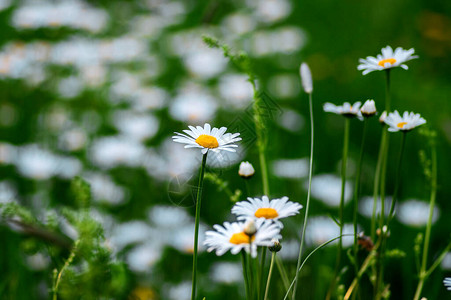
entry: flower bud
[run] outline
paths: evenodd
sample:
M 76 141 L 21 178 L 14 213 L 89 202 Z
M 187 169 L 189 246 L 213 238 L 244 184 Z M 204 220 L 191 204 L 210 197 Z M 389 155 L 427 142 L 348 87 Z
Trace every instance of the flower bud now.
M 256 224 L 255 226 L 255 221 L 252 219 L 248 219 L 250 220 L 247 220 L 244 226 L 244 233 L 250 237 L 252 237 L 257 231 Z
M 300 67 L 300 74 L 303 88 L 306 93 L 311 94 L 313 91 L 313 85 L 311 72 L 307 64 L 306 63 L 302 63 Z
M 379 122 L 382 124 L 384 124 L 384 122 L 387 116 L 387 112 L 385 111 L 384 111 L 379 118 Z
M 366 117 L 370 117 L 376 114 L 376 109 L 375 102 L 376 101 L 368 99 L 361 108 L 360 110 L 363 116 Z
M 272 252 L 279 252 L 282 248 L 282 246 L 278 239 L 272 239 L 272 241 L 270 241 L 274 244 L 273 245 L 268 247 L 268 249 Z
M 255 169 L 253 167 L 251 163 L 242 161 L 239 167 L 239 169 L 238 174 L 242 177 L 247 179 L 248 178 L 252 177 L 255 173 Z

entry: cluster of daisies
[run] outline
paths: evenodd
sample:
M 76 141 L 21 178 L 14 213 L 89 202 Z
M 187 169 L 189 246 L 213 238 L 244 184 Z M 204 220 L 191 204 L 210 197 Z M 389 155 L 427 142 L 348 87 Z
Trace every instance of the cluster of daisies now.
M 207 247 L 207 251 L 211 252 L 216 249 L 216 254 L 219 256 L 230 250 L 232 254 L 237 254 L 243 249 L 255 258 L 257 255 L 257 246 L 270 247 L 275 245 L 281 237 L 280 230 L 284 227 L 280 219 L 298 214 L 302 206 L 298 203 L 292 202 L 286 197 L 270 200 L 266 195 L 261 198 L 247 198 L 247 201 L 242 201 L 235 204 L 231 210 L 232 214 L 237 216 L 238 222 L 231 223 L 227 222 L 222 225 L 214 225 L 215 231 L 207 231 L 204 243 Z
M 376 57 L 369 56 L 365 59 L 360 59 L 359 61 L 358 70 L 363 70 L 363 76 L 373 71 L 382 70 L 389 71 L 391 68 L 400 67 L 406 70 L 409 68 L 404 63 L 419 56 L 411 55 L 414 53 L 414 49 L 405 50 L 399 47 L 394 50 L 389 46 L 382 49 L 382 54 L 377 55 Z M 393 132 L 402 131 L 407 132 L 427 122 L 420 114 L 405 111 L 402 115 L 396 110 L 387 114 L 385 111 L 381 114 L 379 121 L 388 125 L 388 131 Z M 335 105 L 331 103 L 325 103 L 323 107 L 324 111 L 342 115 L 351 118 L 357 118 L 362 121 L 366 117 L 371 117 L 376 113 L 376 109 L 374 100 L 367 100 L 362 106 L 360 101 L 353 104 L 346 102 L 340 106 Z

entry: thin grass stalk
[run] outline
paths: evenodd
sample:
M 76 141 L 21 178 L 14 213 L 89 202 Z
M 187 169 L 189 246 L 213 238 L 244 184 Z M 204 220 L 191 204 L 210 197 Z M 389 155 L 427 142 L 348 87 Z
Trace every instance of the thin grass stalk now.
M 268 298 L 269 288 L 272 274 L 273 270 L 273 268 L 276 256 L 276 252 L 272 252 L 270 266 L 267 280 L 265 292 L 264 296 L 264 300 L 267 300 Z
M 197 270 L 198 248 L 199 225 L 200 217 L 201 203 L 203 183 L 204 176 L 205 172 L 205 168 L 208 152 L 208 150 L 203 156 L 200 172 L 197 192 L 196 203 L 195 227 L 194 241 L 193 266 L 192 285 L 191 300 L 195 300 L 196 295 L 197 275 Z
M 241 251 L 242 257 L 243 275 L 245 286 L 245 288 L 246 300 L 251 300 L 250 294 L 250 290 L 248 273 L 247 255 L 244 249 Z
M 367 118 L 365 118 L 363 122 L 363 129 L 361 145 L 360 153 L 358 163 L 356 175 L 355 187 L 354 194 L 354 210 L 353 215 L 354 235 L 355 233 L 354 240 L 354 260 L 355 272 L 357 276 L 359 270 L 358 257 L 358 242 L 357 221 L 358 207 L 358 203 L 360 188 L 360 181 L 362 165 L 364 153 L 364 149 L 366 136 Z M 358 279 L 357 283 L 356 290 L 358 287 Z
M 428 276 L 426 272 L 427 264 L 427 260 L 430 241 L 433 213 L 435 205 L 437 185 L 437 157 L 435 145 L 432 145 L 431 154 L 431 190 L 429 212 L 428 220 L 425 235 L 424 246 L 422 256 L 422 261 L 420 270 L 419 275 L 419 280 L 417 288 L 415 293 L 414 300 L 418 300 L 420 298 L 424 283 Z
M 405 146 L 405 142 L 407 133 L 406 131 L 402 132 L 401 146 L 399 154 L 398 159 L 397 173 L 395 181 L 395 187 L 392 199 L 392 201 L 388 218 L 387 222 L 387 226 L 393 217 L 394 213 L 395 205 L 398 197 L 400 182 L 401 174 L 401 170 L 403 155 Z
M 312 98 L 312 93 L 309 93 L 309 108 L 310 118 L 311 136 L 310 149 L 309 172 L 309 178 L 306 204 L 304 220 L 303 226 L 300 246 L 297 265 L 295 278 L 292 297 L 293 300 L 295 299 L 297 283 L 298 283 L 298 275 L 300 268 L 302 257 L 303 247 L 305 239 L 305 234 L 307 225 L 309 210 L 310 201 L 313 166 L 314 142 L 314 121 L 313 117 Z

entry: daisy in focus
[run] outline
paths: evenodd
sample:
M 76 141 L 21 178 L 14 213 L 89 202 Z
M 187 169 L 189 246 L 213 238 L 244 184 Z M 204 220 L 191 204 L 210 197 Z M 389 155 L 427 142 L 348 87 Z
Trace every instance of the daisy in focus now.
M 418 56 L 412 54 L 414 53 L 414 49 L 405 50 L 400 47 L 396 48 L 394 52 L 390 46 L 387 46 L 381 50 L 382 54 L 379 54 L 375 57 L 369 56 L 365 59 L 359 59 L 360 63 L 357 68 L 359 70 L 363 70 L 363 76 L 373 71 L 382 70 L 388 69 L 396 67 L 400 67 L 406 70 L 408 69 L 408 66 L 403 63 L 413 59 L 418 58 Z
M 403 131 L 409 131 L 417 127 L 426 123 L 426 119 L 422 118 L 420 114 L 415 114 L 414 112 L 410 112 L 405 111 L 401 117 L 398 111 L 394 111 L 393 113 L 389 113 L 387 117 L 385 118 L 384 122 L 389 126 L 388 131 L 392 132 Z
M 233 223 L 225 222 L 223 226 L 215 225 L 213 227 L 216 231 L 207 231 L 204 243 L 207 247 L 208 252 L 215 250 L 217 255 L 220 256 L 230 250 L 232 254 L 238 254 L 243 248 L 255 258 L 257 255 L 257 246 L 263 246 L 268 247 L 273 245 L 272 239 L 275 238 L 281 239 L 280 228 L 278 225 L 264 219 L 259 219 L 255 221 L 255 233 L 251 235 L 247 229 L 249 224 L 242 222 L 235 222 Z
M 362 114 L 360 110 L 361 102 L 358 101 L 351 105 L 350 103 L 346 102 L 343 105 L 339 106 L 333 104 L 328 102 L 324 104 L 323 108 L 325 112 L 331 112 L 336 114 L 340 114 L 346 117 L 350 117 L 351 118 L 356 117 L 360 120 L 363 120 Z
M 243 201 L 236 203 L 231 212 L 236 215 L 238 220 L 245 220 L 251 218 L 262 218 L 272 220 L 282 228 L 283 226 L 279 219 L 291 216 L 298 214 L 300 209 L 302 209 L 302 205 L 298 203 L 290 202 L 288 197 L 283 197 L 279 199 L 274 199 L 270 201 L 267 196 L 263 196 L 262 199 L 249 197 L 247 201 Z
M 189 130 L 183 130 L 186 134 L 175 132 L 176 136 L 172 137 L 174 142 L 185 144 L 185 148 L 201 148 L 202 155 L 211 150 L 215 152 L 218 152 L 222 150 L 232 152 L 237 152 L 234 148 L 239 147 L 234 143 L 241 140 L 240 136 L 239 138 L 240 133 L 225 133 L 227 129 L 226 127 L 216 128 L 217 127 L 211 128 L 210 124 L 205 123 L 204 127 L 199 126 L 195 127 L 193 126 L 189 126 Z

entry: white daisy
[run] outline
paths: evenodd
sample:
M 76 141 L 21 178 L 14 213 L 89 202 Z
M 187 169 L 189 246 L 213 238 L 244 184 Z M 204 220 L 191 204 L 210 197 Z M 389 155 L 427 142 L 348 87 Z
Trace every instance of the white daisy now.
M 174 142 L 186 144 L 184 148 L 201 148 L 202 154 L 206 154 L 209 149 L 215 152 L 219 152 L 221 150 L 232 152 L 236 152 L 235 148 L 239 146 L 232 144 L 241 140 L 240 136 L 239 138 L 240 133 L 225 133 L 227 129 L 226 127 L 222 127 L 219 129 L 215 127 L 212 130 L 210 124 L 206 123 L 205 124 L 203 129 L 201 126 L 193 127 L 195 126 L 189 126 L 190 130 L 183 130 L 186 134 L 176 132 L 174 133 L 178 135 L 172 137 Z
M 244 233 L 245 226 L 245 222 L 235 222 L 233 223 L 225 222 L 224 226 L 216 225 L 213 226 L 216 231 L 207 231 L 204 243 L 207 247 L 207 251 L 210 252 L 216 249 L 216 254 L 219 256 L 230 250 L 232 254 L 238 254 L 243 248 L 255 258 L 257 255 L 257 246 L 263 246 L 267 247 L 273 245 L 272 240 L 274 238 L 281 238 L 279 226 L 271 222 L 264 219 L 259 219 L 255 221 L 256 233 L 251 237 Z
M 444 279 L 443 282 L 443 283 L 447 289 L 447 290 L 451 291 L 451 277 L 448 277 Z
M 384 122 L 390 127 L 387 129 L 391 132 L 404 131 L 410 131 L 416 127 L 426 123 L 426 119 L 422 118 L 420 114 L 415 114 L 414 112 L 410 112 L 404 111 L 402 118 L 398 111 L 395 110 L 393 113 L 389 113 L 387 117 L 385 118 Z
M 400 47 L 396 48 L 394 52 L 390 46 L 381 49 L 382 54 L 378 54 L 377 57 L 368 56 L 366 59 L 359 59 L 360 63 L 357 68 L 359 70 L 363 70 L 363 76 L 373 71 L 388 69 L 396 67 L 400 67 L 406 70 L 408 69 L 408 66 L 403 63 L 412 59 L 418 58 L 418 56 L 412 54 L 414 53 L 414 49 L 405 50 Z
M 324 104 L 323 108 L 325 112 L 331 112 L 336 114 L 340 114 L 344 116 L 352 118 L 356 116 L 359 120 L 363 120 L 362 114 L 360 110 L 361 102 L 355 102 L 352 106 L 350 103 L 346 102 L 342 105 L 341 106 L 337 106 L 331 103 L 328 102 Z
M 300 209 L 303 207 L 301 204 L 289 201 L 288 197 L 283 197 L 279 199 L 274 199 L 270 201 L 267 196 L 263 196 L 262 199 L 256 198 L 248 198 L 247 197 L 248 201 L 243 201 L 236 203 L 231 212 L 236 215 L 238 220 L 244 220 L 250 218 L 262 218 L 272 220 L 282 228 L 282 224 L 279 219 L 291 216 L 298 214 Z

